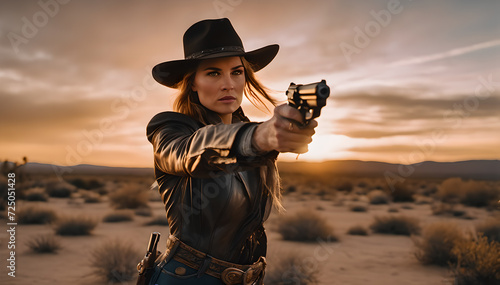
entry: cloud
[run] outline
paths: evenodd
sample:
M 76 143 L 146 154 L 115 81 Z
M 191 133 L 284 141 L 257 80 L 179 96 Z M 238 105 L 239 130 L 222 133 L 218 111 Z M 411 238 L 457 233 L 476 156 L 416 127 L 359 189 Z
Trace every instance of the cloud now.
M 500 39 L 496 39 L 490 41 L 479 43 L 465 47 L 455 48 L 451 50 L 444 52 L 428 55 L 406 59 L 394 62 L 389 65 L 393 66 L 402 66 L 407 65 L 420 64 L 429 62 L 433 61 L 442 60 L 447 58 L 454 57 L 484 49 L 500 46 Z
M 336 106 L 341 106 L 350 110 L 347 116 L 335 120 L 334 124 L 335 132 L 355 138 L 378 138 L 398 136 L 416 136 L 429 134 L 438 127 L 448 129 L 452 132 L 459 131 L 456 126 L 460 123 L 460 130 L 472 128 L 476 131 L 480 129 L 485 131 L 491 130 L 491 126 L 478 126 L 473 122 L 480 121 L 486 121 L 497 118 L 500 107 L 500 94 L 496 93 L 486 98 L 470 95 L 454 94 L 449 100 L 447 96 L 420 97 L 410 90 L 406 91 L 388 88 L 382 88 L 376 89 L 375 87 L 370 90 L 359 91 L 354 93 L 338 94 L 333 98 Z

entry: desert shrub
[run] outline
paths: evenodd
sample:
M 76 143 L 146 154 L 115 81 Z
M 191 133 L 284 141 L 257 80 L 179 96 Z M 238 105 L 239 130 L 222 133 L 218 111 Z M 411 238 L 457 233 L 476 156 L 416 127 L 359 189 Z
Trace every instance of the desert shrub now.
M 266 284 L 284 285 L 305 284 L 303 285 L 312 284 L 318 284 L 319 264 L 312 264 L 309 262 L 305 262 L 303 256 L 297 253 L 289 253 L 284 255 L 280 255 L 280 258 L 267 267 L 264 282 Z
M 365 227 L 358 225 L 357 226 L 353 226 L 348 229 L 347 234 L 352 235 L 358 235 L 367 236 L 368 234 L 368 229 L 365 228 Z
M 0 198 L 1 198 L 5 201 L 7 200 L 8 196 L 8 180 L 5 176 L 1 175 L 0 176 Z
M 104 183 L 101 181 L 97 179 L 89 179 L 76 178 L 68 180 L 69 183 L 73 185 L 77 188 L 89 190 L 94 189 L 96 189 L 104 186 Z
M 433 202 L 433 199 L 429 197 L 425 196 L 416 195 L 415 197 L 414 195 L 415 200 L 415 204 L 417 205 L 430 204 Z
M 414 196 L 416 191 L 415 190 L 412 186 L 405 183 L 396 183 L 391 187 L 391 191 L 392 201 L 395 202 L 413 202 L 414 200 L 413 196 Z
M 21 209 L 16 213 L 17 217 L 16 217 L 19 224 L 46 224 L 51 223 L 57 220 L 57 215 L 55 211 L 51 209 L 38 207 L 39 206 L 27 206 L 19 208 Z
M 390 207 L 389 207 L 387 211 L 390 213 L 394 213 L 399 212 L 399 209 L 397 207 L 393 206 L 392 206 Z
M 457 201 L 469 206 L 480 207 L 487 206 L 495 202 L 500 196 L 500 192 L 497 188 L 482 181 L 476 181 L 472 180 L 464 182 L 459 178 L 451 178 L 442 182 L 438 187 L 437 197 L 446 202 L 453 201 Z
M 25 194 L 24 199 L 28 201 L 40 201 L 45 202 L 48 200 L 48 196 L 45 192 L 43 188 L 37 188 L 28 189 Z
M 500 284 L 500 243 L 488 240 L 485 236 L 479 235 L 477 240 L 467 239 L 457 243 L 451 252 L 457 256 L 457 263 L 455 268 L 452 268 L 455 279 L 455 284 L 460 285 L 496 285 Z
M 463 195 L 462 190 L 462 186 L 463 182 L 461 178 L 450 178 L 445 180 L 439 185 L 437 186 L 438 190 L 436 194 L 437 198 L 444 202 L 450 202 L 459 201 Z
M 169 226 L 168 221 L 165 215 L 160 215 L 153 218 L 153 219 L 146 223 L 145 224 L 146 226 L 155 225 L 165 226 Z
M 101 197 L 98 193 L 89 191 L 86 191 L 82 193 L 82 197 L 85 203 L 97 203 L 101 202 Z
M 358 182 L 357 186 L 361 188 L 365 188 L 369 185 L 368 184 L 366 181 L 362 180 Z
M 59 239 L 53 235 L 39 235 L 41 236 L 36 236 L 31 238 L 31 239 L 26 242 L 27 246 L 33 251 L 37 253 L 55 253 L 62 248 L 61 243 Z
M 328 239 L 332 241 L 338 240 L 334 233 L 333 228 L 328 223 L 326 219 L 314 212 L 310 211 L 301 211 L 296 214 L 283 219 L 279 226 L 278 231 L 285 240 L 300 241 L 315 241 L 318 239 Z
M 361 204 L 352 204 L 349 209 L 354 212 L 366 212 L 368 209 L 367 205 Z
M 419 225 L 418 219 L 412 217 L 402 216 L 396 216 L 391 215 L 382 217 L 380 216 L 375 216 L 373 223 L 370 226 L 370 228 L 373 232 L 378 233 L 390 234 L 399 235 L 406 235 L 419 234 L 421 229 Z
M 51 197 L 62 198 L 66 198 L 71 196 L 71 192 L 72 194 L 76 189 L 74 186 L 66 182 L 56 181 L 50 181 L 46 186 L 45 190 L 47 194 Z
M 372 190 L 367 195 L 370 202 L 370 204 L 388 204 L 390 200 L 389 194 L 388 196 L 387 193 L 382 190 Z
M 90 235 L 93 229 L 97 226 L 98 222 L 97 220 L 87 216 L 70 216 L 68 217 L 60 218 L 55 224 L 54 226 L 56 234 L 66 236 Z
M 91 253 L 90 265 L 93 269 L 93 274 L 109 283 L 118 283 L 130 281 L 136 278 L 137 271 L 136 266 L 142 257 L 140 252 L 136 249 L 132 243 L 119 240 L 110 240 L 93 249 Z
M 137 208 L 134 213 L 138 216 L 143 216 L 148 217 L 152 216 L 152 212 L 151 208 L 147 207 L 140 207 L 142 208 Z
M 457 217 L 465 217 L 467 213 L 464 209 L 459 207 L 455 204 L 451 204 L 447 203 L 437 202 L 438 203 L 433 203 L 431 206 L 431 210 L 434 216 L 435 215 L 441 215 Z
M 500 243 L 500 220 L 496 219 L 489 219 L 477 225 L 476 226 L 476 232 L 483 234 L 489 241 L 495 241 Z
M 462 232 L 457 225 L 449 223 L 440 222 L 429 225 L 424 229 L 421 238 L 414 238 L 413 241 L 416 247 L 415 256 L 422 264 L 433 264 L 442 266 L 446 266 L 450 263 L 456 263 L 456 255 L 451 252 L 457 242 L 462 241 L 464 237 Z
M 338 181 L 335 183 L 335 188 L 339 191 L 343 191 L 348 192 L 352 191 L 353 187 L 354 187 L 352 181 L 347 179 L 343 179 Z
M 484 207 L 489 205 L 497 201 L 500 197 L 498 189 L 487 184 L 483 181 L 475 181 L 471 180 L 463 183 L 462 188 L 463 197 L 461 197 L 461 202 L 466 205 L 476 207 Z
M 103 218 L 103 222 L 107 222 L 111 223 L 115 222 L 132 221 L 133 219 L 133 214 L 131 213 L 133 212 L 120 210 L 121 211 L 116 211 L 108 214 Z
M 295 193 L 297 190 L 296 186 L 292 185 L 291 185 L 287 187 L 286 186 L 284 193 L 284 194 Z
M 118 209 L 128 208 L 129 209 L 134 209 L 147 206 L 148 200 L 149 198 L 148 191 L 144 190 L 143 188 L 136 185 L 128 185 L 123 187 L 122 187 L 114 192 L 109 194 L 109 199 L 112 206 Z

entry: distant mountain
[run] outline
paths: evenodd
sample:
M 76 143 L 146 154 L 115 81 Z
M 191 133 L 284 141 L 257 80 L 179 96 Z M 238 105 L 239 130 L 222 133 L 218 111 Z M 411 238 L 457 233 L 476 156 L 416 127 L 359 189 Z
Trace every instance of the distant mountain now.
M 315 163 L 307 162 L 279 162 L 279 167 L 280 171 L 339 175 L 352 176 L 373 176 L 396 175 L 404 178 L 408 177 L 421 178 L 436 178 L 459 177 L 473 179 L 500 180 L 500 160 L 476 160 L 453 162 L 436 162 L 428 161 L 415 164 L 407 165 L 368 161 L 346 160 L 339 160 L 337 161 L 331 161 Z
M 419 178 L 436 178 L 459 177 L 470 179 L 500 180 L 500 160 L 476 160 L 453 162 L 434 162 L 430 161 L 408 165 L 394 164 L 381 162 L 350 160 L 335 160 L 337 161 L 315 162 L 307 162 L 303 161 L 289 162 L 279 162 L 278 166 L 281 172 L 312 174 L 325 174 L 351 176 L 372 176 L 397 175 L 404 178 L 408 177 Z M 140 176 L 153 175 L 154 172 L 152 168 L 139 168 L 113 167 L 90 165 L 60 166 L 48 164 L 34 163 L 28 163 L 24 168 L 27 173 L 34 174 L 50 174 L 93 175 L 129 175 Z
M 54 174 L 58 174 L 63 175 L 67 174 L 76 175 L 126 175 L 139 176 L 154 175 L 154 172 L 152 168 L 140 168 L 118 167 L 113 167 L 92 165 L 84 164 L 73 166 L 61 166 L 49 164 L 35 163 L 29 163 L 25 165 L 24 171 L 29 174 L 48 174 L 46 175 Z

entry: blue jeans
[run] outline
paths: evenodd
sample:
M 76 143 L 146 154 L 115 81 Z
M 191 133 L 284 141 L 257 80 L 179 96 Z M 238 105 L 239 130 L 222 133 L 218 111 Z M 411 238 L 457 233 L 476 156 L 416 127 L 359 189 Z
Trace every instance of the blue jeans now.
M 224 283 L 219 279 L 212 276 L 206 274 L 202 274 L 198 279 L 197 275 L 197 271 L 175 260 L 171 259 L 170 261 L 161 268 L 158 266 L 155 267 L 155 271 L 151 280 L 150 285 L 185 285 L 190 284 L 194 285 L 198 284 L 211 285 L 224 285 Z M 175 273 L 176 269 L 180 267 L 185 268 L 185 274 L 179 275 Z

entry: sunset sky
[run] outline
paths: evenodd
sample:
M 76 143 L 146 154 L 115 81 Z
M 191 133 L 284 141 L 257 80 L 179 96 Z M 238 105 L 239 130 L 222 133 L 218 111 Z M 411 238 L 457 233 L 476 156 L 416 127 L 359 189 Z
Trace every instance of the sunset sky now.
M 171 109 L 176 91 L 158 84 L 151 78 L 151 69 L 156 63 L 183 58 L 182 35 L 191 24 L 203 19 L 229 17 L 248 51 L 276 42 L 281 49 L 274 61 L 257 75 L 265 85 L 274 90 L 273 97 L 285 101 L 284 93 L 290 83 L 311 83 L 325 78 L 333 91 L 323 111 L 309 153 L 300 156 L 298 160 L 356 159 L 408 164 L 423 161 L 454 161 L 474 159 L 500 159 L 500 1 L 441 0 L 437 1 L 386 0 L 366 1 L 341 0 L 307 1 L 238 0 L 192 1 L 123 1 L 42 0 L 38 1 L 1 1 L 0 9 L 0 159 L 19 161 L 26 155 L 30 161 L 68 166 L 81 163 L 114 166 L 152 167 L 152 148 L 145 136 L 145 127 L 153 115 Z M 254 109 L 249 102 L 244 102 L 243 108 L 252 120 L 261 121 L 270 118 L 271 114 Z M 279 159 L 294 160 L 296 155 L 284 154 Z

